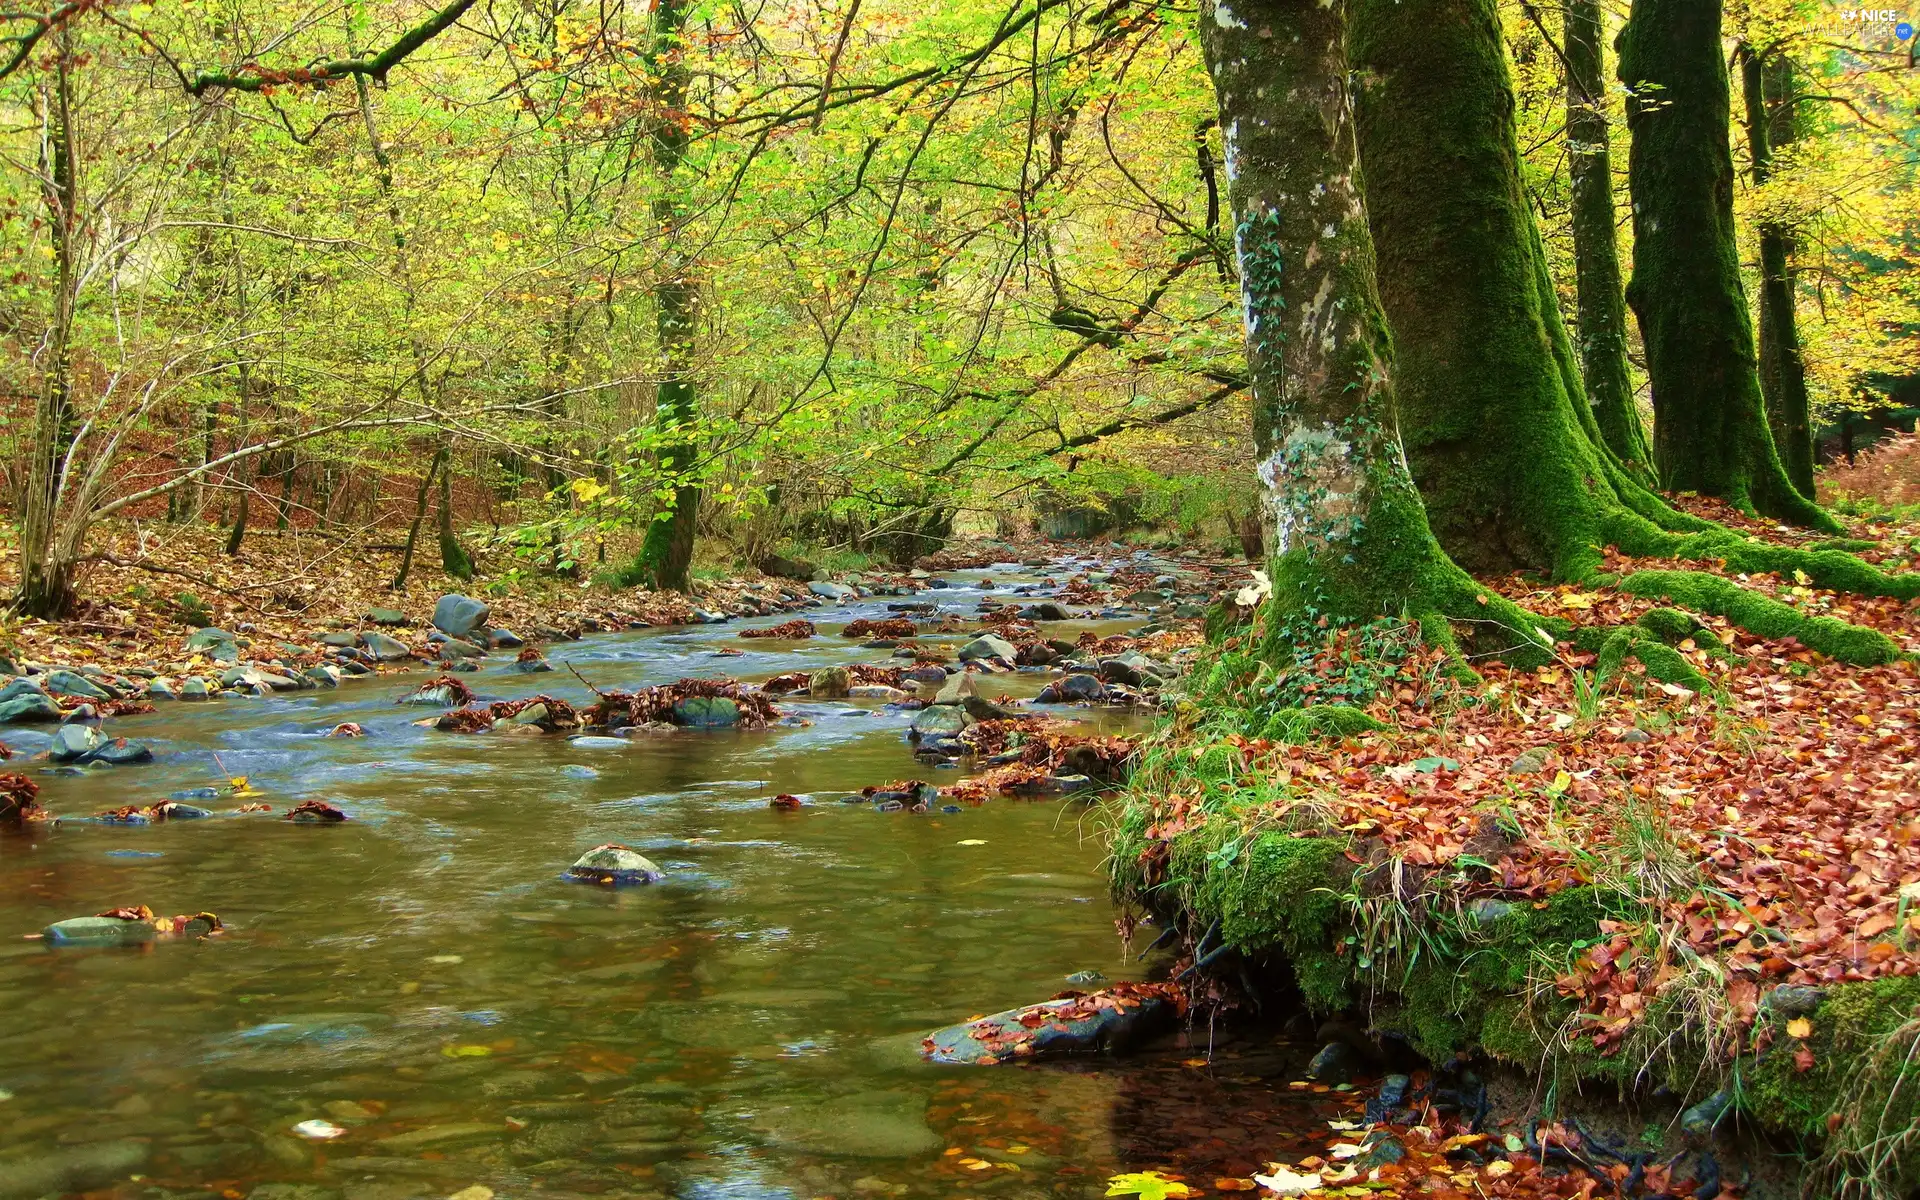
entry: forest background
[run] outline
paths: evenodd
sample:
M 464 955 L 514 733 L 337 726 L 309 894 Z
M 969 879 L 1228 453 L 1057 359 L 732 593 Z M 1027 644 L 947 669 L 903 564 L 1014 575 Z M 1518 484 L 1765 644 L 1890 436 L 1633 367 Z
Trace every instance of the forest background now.
M 0 98 L 0 344 L 6 353 L 4 492 L 14 517 L 5 546 L 27 612 L 62 615 L 84 598 L 100 521 L 138 522 L 142 555 L 216 523 L 228 554 L 266 527 L 408 548 L 432 514 L 443 568 L 462 578 L 478 563 L 497 588 L 537 574 L 684 587 L 692 569 L 800 549 L 908 560 L 960 530 L 1085 532 L 1150 524 L 1163 536 L 1261 551 L 1240 301 L 1216 102 L 1190 8 L 1110 2 L 635 4 L 341 4 L 299 10 L 243 3 L 73 4 L 8 18 Z M 1837 8 L 1766 1 L 1727 10 L 1741 259 L 1756 306 L 1767 231 L 1783 237 L 1809 395 L 1818 422 L 1910 404 L 1920 365 L 1914 178 L 1920 143 L 1910 41 L 1874 50 Z M 1625 92 L 1607 69 L 1592 104 L 1567 77 L 1566 13 L 1522 2 L 1500 6 L 1526 190 L 1565 322 L 1578 331 L 1575 171 L 1606 141 L 1618 253 L 1631 268 Z M 1771 153 L 1756 172 L 1739 95 L 1742 55 L 1767 65 Z M 1629 325 L 1628 383 L 1648 424 L 1643 353 Z M 386 53 L 393 68 L 331 74 L 327 66 Z M 1626 6 L 1595 12 L 1609 47 Z

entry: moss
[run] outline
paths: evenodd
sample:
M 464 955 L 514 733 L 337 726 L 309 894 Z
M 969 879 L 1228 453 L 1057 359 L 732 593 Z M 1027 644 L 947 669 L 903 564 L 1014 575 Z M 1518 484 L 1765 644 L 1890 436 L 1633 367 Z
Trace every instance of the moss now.
M 1639 617 L 1636 624 L 1665 643 L 1672 644 L 1710 632 L 1704 624 L 1694 615 L 1669 607 L 1658 607 L 1650 610 Z
M 1342 915 L 1340 896 L 1350 885 L 1352 866 L 1345 857 L 1347 840 L 1266 832 L 1258 835 L 1234 853 L 1223 855 L 1219 846 L 1207 848 L 1207 838 L 1188 835 L 1175 850 L 1175 872 L 1193 878 L 1192 905 L 1195 917 L 1204 924 L 1218 923 L 1220 940 L 1243 950 L 1284 949 L 1304 995 L 1317 1011 L 1344 1009 L 1349 1001 L 1350 971 L 1337 954 L 1335 932 Z
M 1868 982 L 1837 984 L 1810 1018 L 1813 1034 L 1805 1043 L 1814 1058 L 1811 1070 L 1799 1071 L 1793 1052 L 1799 1044 L 1776 1028 L 1772 1050 L 1742 1070 L 1739 1100 L 1742 1108 L 1769 1126 L 1821 1138 L 1827 1135 L 1827 1118 L 1848 1093 L 1850 1083 L 1864 1072 L 1875 1049 L 1886 1043 L 1890 1035 L 1914 1016 L 1915 1005 L 1920 1005 L 1920 977 L 1889 977 Z M 1915 1092 L 1911 1081 L 1905 1091 Z
M 1899 658 L 1899 648 L 1882 633 L 1827 617 L 1812 617 L 1782 603 L 1760 595 L 1723 578 L 1700 572 L 1672 571 L 1640 571 L 1622 581 L 1621 591 L 1661 599 L 1698 611 L 1722 616 L 1752 634 L 1773 639 L 1795 638 L 1801 644 L 1842 662 L 1862 666 L 1884 665 Z
M 1315 705 L 1302 708 L 1285 708 L 1275 711 L 1258 730 L 1250 729 L 1247 734 L 1283 743 L 1300 743 L 1319 738 L 1337 739 L 1389 728 L 1359 709 L 1344 705 Z

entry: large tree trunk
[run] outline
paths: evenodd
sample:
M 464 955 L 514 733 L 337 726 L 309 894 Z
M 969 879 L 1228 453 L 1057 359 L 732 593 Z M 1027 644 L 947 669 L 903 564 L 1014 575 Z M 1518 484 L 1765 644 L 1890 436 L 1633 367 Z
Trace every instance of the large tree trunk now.
M 697 395 L 691 371 L 697 318 L 698 286 L 680 228 L 685 218 L 676 177 L 689 142 L 684 110 L 691 76 L 683 59 L 682 34 L 685 8 L 681 0 L 656 0 L 648 58 L 658 119 L 652 137 L 652 154 L 659 192 L 653 204 L 654 219 L 668 241 L 662 277 L 654 287 L 660 360 L 660 381 L 656 398 L 655 423 L 663 438 L 657 465 L 673 486 L 670 506 L 657 514 L 647 531 L 637 564 L 651 588 L 687 590 L 701 490 L 687 475 L 696 460 Z
M 1576 270 L 1578 343 L 1586 395 L 1604 443 L 1634 474 L 1651 481 L 1651 455 L 1634 396 L 1628 367 L 1626 310 L 1617 243 L 1603 65 L 1603 29 L 1598 0 L 1567 0 L 1564 16 L 1566 71 L 1567 146 L 1571 181 L 1571 225 Z
M 1797 326 L 1794 283 L 1789 262 L 1794 250 L 1794 230 L 1779 220 L 1763 219 L 1758 228 L 1761 285 L 1758 326 L 1759 374 L 1770 429 L 1784 469 L 1797 490 L 1811 500 L 1814 496 L 1814 455 L 1809 398 Z M 1781 54 L 1763 57 L 1750 46 L 1741 47 L 1743 93 L 1754 185 L 1763 185 L 1770 175 L 1774 150 L 1792 141 L 1795 133 L 1795 99 L 1791 63 Z
M 1581 385 L 1522 184 L 1514 124 L 1515 105 L 1494 0 L 1354 0 L 1352 37 L 1359 139 L 1384 307 L 1391 326 L 1397 364 L 1396 393 L 1401 435 L 1434 532 L 1454 559 L 1476 574 L 1529 568 L 1576 580 L 1599 568 L 1602 546 L 1657 542 L 1659 528 L 1697 528 L 1634 481 L 1604 444 Z
M 54 307 L 44 342 L 41 376 L 19 510 L 20 538 L 20 581 L 12 607 L 23 614 L 45 618 L 64 617 L 75 601 L 75 562 L 58 552 L 57 528 L 68 450 L 72 443 L 71 380 L 71 342 L 78 278 L 75 244 L 78 202 L 69 57 L 64 35 L 57 39 L 55 77 L 44 102 L 46 160 L 41 164 L 47 181 L 42 191 L 55 267 Z
M 1375 259 L 1348 92 L 1346 4 L 1341 0 L 1208 0 L 1199 16 L 1202 41 L 1219 100 L 1254 403 L 1254 427 L 1279 623 L 1410 613 L 1436 641 L 1452 642 L 1444 617 L 1511 617 L 1445 556 L 1432 535 L 1399 444 L 1393 413 L 1389 340 L 1375 285 Z M 1515 619 L 1505 645 L 1531 644 L 1530 624 Z
M 1720 0 L 1637 0 L 1620 42 L 1619 78 L 1629 86 L 1630 172 L 1635 240 L 1634 271 L 1627 293 L 1645 343 L 1655 411 L 1654 458 L 1664 487 L 1716 496 L 1747 510 L 1821 529 L 1837 530 L 1837 524 L 1795 488 L 1781 464 L 1766 419 L 1755 361 L 1753 330 L 1739 274 L 1732 200 L 1734 174 L 1729 139 L 1730 95 L 1722 49 Z

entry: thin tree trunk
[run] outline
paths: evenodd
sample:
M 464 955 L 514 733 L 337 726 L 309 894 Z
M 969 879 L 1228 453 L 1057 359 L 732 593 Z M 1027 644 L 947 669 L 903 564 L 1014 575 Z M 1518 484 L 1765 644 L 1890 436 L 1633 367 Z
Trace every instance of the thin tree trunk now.
M 13 607 L 24 614 L 46 618 L 64 616 L 75 602 L 73 561 L 57 553 L 55 530 L 64 483 L 63 465 L 71 440 L 71 342 L 78 278 L 75 260 L 78 194 L 68 48 L 64 31 L 58 37 L 53 85 L 45 101 L 43 166 L 47 182 L 42 190 L 55 266 L 55 302 L 44 345 L 42 372 L 20 513 L 20 579 Z
M 465 582 L 473 577 L 474 567 L 471 558 L 457 538 L 453 521 L 452 478 L 453 471 L 449 451 L 444 448 L 440 452 L 441 462 L 438 515 L 438 533 L 443 569 L 448 576 Z
M 421 479 L 416 495 L 415 512 L 404 544 L 402 560 L 395 578 L 390 585 L 390 590 L 399 591 L 404 589 L 411 571 L 419 534 L 426 515 L 433 482 L 448 452 L 443 445 L 431 458 L 428 471 Z
M 696 460 L 697 395 L 692 370 L 699 288 L 680 228 L 685 218 L 676 176 L 689 143 L 684 111 L 691 76 L 683 60 L 682 27 L 686 15 L 683 0 L 657 0 L 653 15 L 649 64 L 658 119 L 652 137 L 652 154 L 659 192 L 652 212 L 667 241 L 666 260 L 654 293 L 661 370 L 654 421 L 664 440 L 657 459 L 660 471 L 672 484 L 671 504 L 656 516 L 648 528 L 639 557 L 641 572 L 653 589 L 688 590 L 701 488 L 687 475 Z
M 1627 317 L 1617 244 L 1603 66 L 1603 30 L 1598 0 L 1567 0 L 1564 17 L 1566 71 L 1567 145 L 1571 167 L 1571 224 L 1576 270 L 1579 348 L 1585 392 L 1605 445 L 1637 476 L 1652 481 L 1651 455 L 1635 401 L 1627 359 Z
M 1794 282 L 1790 262 L 1795 246 L 1794 230 L 1780 221 L 1764 219 L 1758 225 L 1761 288 L 1759 297 L 1758 340 L 1759 376 L 1770 427 L 1782 464 L 1797 490 L 1810 499 L 1814 497 L 1814 454 L 1809 397 L 1797 325 Z M 1780 53 L 1764 58 L 1750 46 L 1743 46 L 1740 55 L 1753 184 L 1762 186 L 1769 179 L 1775 150 L 1794 140 L 1795 99 L 1791 63 Z
M 290 449 L 287 453 L 287 465 L 282 477 L 282 488 L 277 507 L 277 513 L 275 526 L 277 531 L 284 532 L 288 529 L 290 522 L 290 511 L 295 489 L 298 458 Z
M 1630 168 L 1635 246 L 1633 277 L 1627 291 L 1645 344 L 1655 409 L 1654 458 L 1664 487 L 1719 497 L 1740 508 L 1823 530 L 1838 531 L 1838 524 L 1798 490 L 1785 472 L 1769 429 L 1756 368 L 1753 330 L 1739 272 L 1732 201 L 1734 175 L 1729 138 L 1730 94 L 1722 48 L 1720 0 L 1637 0 L 1619 43 L 1619 78 L 1629 86 L 1628 121 L 1632 136 Z

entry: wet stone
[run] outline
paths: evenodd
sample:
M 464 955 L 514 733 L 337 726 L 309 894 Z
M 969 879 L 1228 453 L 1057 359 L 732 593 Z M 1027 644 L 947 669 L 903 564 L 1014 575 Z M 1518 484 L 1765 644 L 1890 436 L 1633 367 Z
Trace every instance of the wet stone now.
M 672 721 L 675 725 L 691 728 L 729 728 L 738 724 L 740 719 L 738 707 L 733 700 L 723 697 L 686 697 L 675 702 L 672 709 Z
M 48 1195 L 104 1188 L 145 1165 L 152 1151 L 146 1142 L 126 1139 L 31 1151 L 23 1157 L 8 1156 L 0 1166 L 0 1200 L 21 1200 Z
M 579 858 L 567 869 L 566 876 L 571 880 L 611 886 L 652 883 L 661 878 L 663 873 L 656 864 L 631 848 L 614 844 L 606 844 L 591 850 Z

